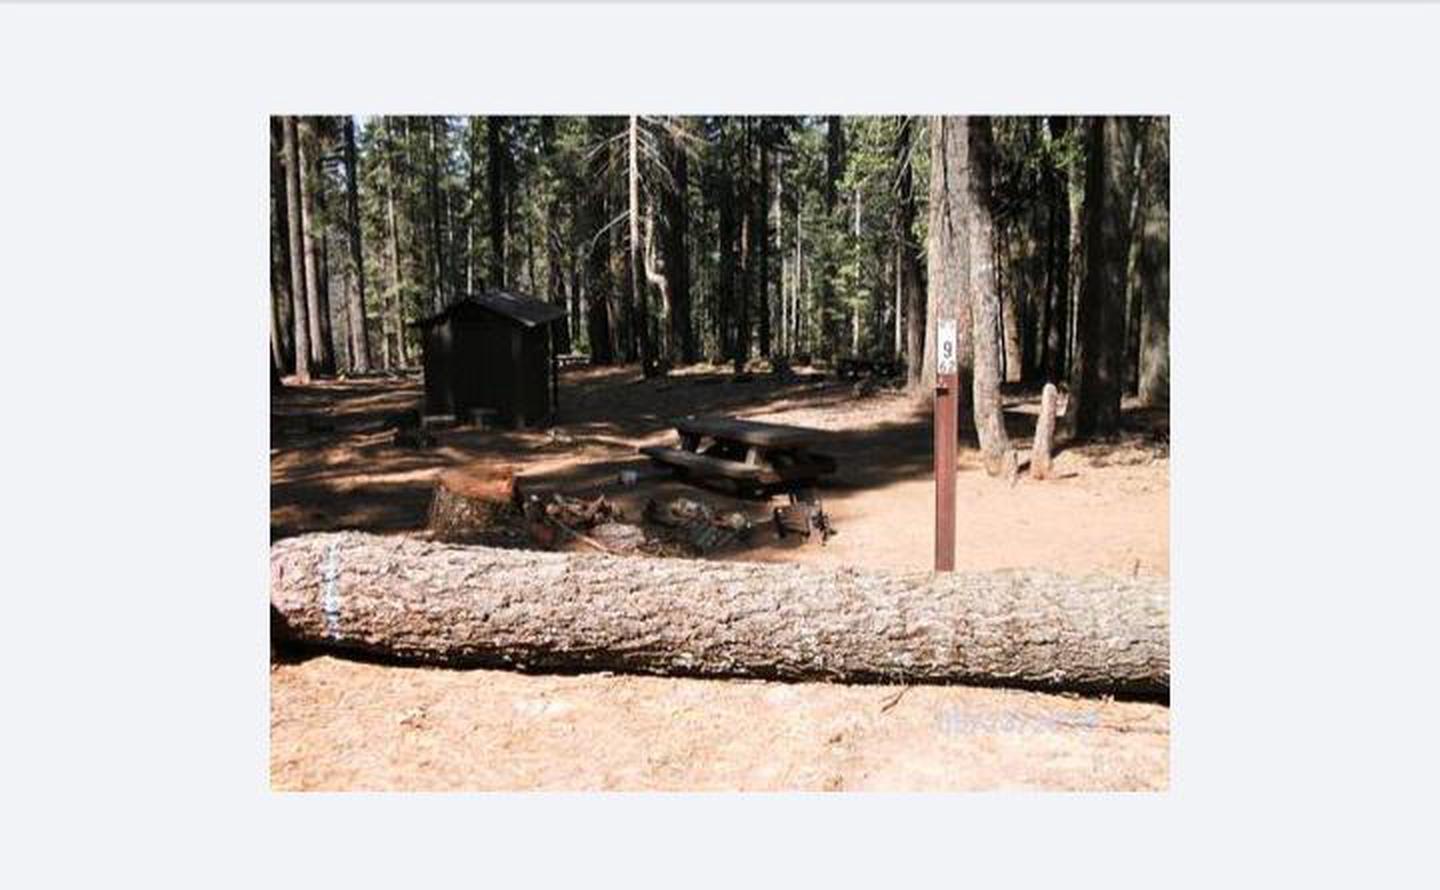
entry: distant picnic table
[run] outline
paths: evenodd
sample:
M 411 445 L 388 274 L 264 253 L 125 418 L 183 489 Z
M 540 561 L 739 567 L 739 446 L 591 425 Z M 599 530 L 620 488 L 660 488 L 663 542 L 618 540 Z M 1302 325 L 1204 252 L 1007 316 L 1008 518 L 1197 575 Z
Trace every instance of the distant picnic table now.
M 741 488 L 790 487 L 812 484 L 822 475 L 833 473 L 837 467 L 834 457 L 811 450 L 828 437 L 824 431 L 807 428 L 718 416 L 680 418 L 672 422 L 680 437 L 679 447 L 649 446 L 638 449 L 656 462 L 675 468 L 683 475 L 698 478 L 724 478 Z

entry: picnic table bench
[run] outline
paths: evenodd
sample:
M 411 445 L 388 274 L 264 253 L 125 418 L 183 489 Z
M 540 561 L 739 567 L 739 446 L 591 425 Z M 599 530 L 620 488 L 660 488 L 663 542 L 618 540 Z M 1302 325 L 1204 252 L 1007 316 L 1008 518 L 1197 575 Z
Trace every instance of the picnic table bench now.
M 834 458 L 810 449 L 826 437 L 823 431 L 785 425 L 714 416 L 681 418 L 673 422 L 680 439 L 679 447 L 647 446 L 638 450 L 656 462 L 672 467 L 684 475 L 699 478 L 724 478 L 741 488 L 757 488 L 813 484 L 820 476 L 835 472 L 837 465 Z

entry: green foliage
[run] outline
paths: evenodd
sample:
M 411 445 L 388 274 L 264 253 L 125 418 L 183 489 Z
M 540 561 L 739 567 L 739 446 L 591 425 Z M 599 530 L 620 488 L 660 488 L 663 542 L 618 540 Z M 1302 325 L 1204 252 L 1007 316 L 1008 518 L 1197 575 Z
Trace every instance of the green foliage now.
M 930 179 L 929 119 L 888 116 L 843 117 L 837 168 L 831 165 L 830 119 L 823 117 L 641 117 L 639 123 L 640 204 L 664 244 L 683 233 L 689 283 L 689 316 L 703 355 L 720 361 L 745 345 L 755 354 L 764 327 L 773 350 L 889 356 L 893 348 L 901 244 L 925 257 Z M 591 349 L 586 318 L 603 301 L 613 316 L 637 302 L 629 283 L 627 118 L 533 117 L 371 117 L 357 118 L 358 198 L 368 316 L 374 338 L 392 336 L 454 294 L 497 285 L 492 270 L 501 267 L 508 287 L 567 304 L 575 315 L 570 326 L 576 349 Z M 1085 173 L 1080 119 L 1063 131 L 1054 118 L 995 118 L 995 208 L 1002 241 L 1002 278 L 1033 289 L 1046 287 L 1035 226 L 1057 182 L 1068 182 L 1074 196 Z M 332 239 L 331 274 L 355 277 L 345 239 L 349 232 L 342 117 L 314 119 L 324 162 L 322 229 Z M 683 150 L 688 168 L 684 219 L 672 217 L 677 145 Z M 503 256 L 494 255 L 491 171 L 499 173 Z M 646 283 L 653 331 L 666 321 L 658 289 Z M 901 199 L 907 180 L 914 209 L 908 219 Z M 762 279 L 758 237 L 769 232 Z M 662 272 L 675 274 L 661 257 Z

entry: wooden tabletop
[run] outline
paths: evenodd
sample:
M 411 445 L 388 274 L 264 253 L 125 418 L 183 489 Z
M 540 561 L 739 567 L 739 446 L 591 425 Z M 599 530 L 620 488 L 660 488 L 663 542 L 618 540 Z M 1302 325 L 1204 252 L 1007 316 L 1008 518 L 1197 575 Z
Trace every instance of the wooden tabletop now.
M 825 438 L 826 433 L 822 430 L 718 416 L 680 418 L 674 421 L 675 428 L 682 433 L 720 438 L 757 446 L 782 448 L 805 446 Z

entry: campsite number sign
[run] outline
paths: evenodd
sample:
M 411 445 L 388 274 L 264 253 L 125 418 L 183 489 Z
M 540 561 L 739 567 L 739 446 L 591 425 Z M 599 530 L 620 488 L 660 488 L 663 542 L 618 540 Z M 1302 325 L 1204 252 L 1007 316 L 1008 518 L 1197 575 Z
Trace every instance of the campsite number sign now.
M 955 564 L 956 534 L 956 471 L 958 384 L 957 320 L 953 318 L 938 318 L 936 330 L 936 390 L 933 405 L 934 414 L 935 504 L 935 570 L 941 572 L 953 571 Z
M 938 321 L 937 367 L 936 371 L 939 376 L 955 375 L 957 371 L 957 322 L 953 319 L 942 319 Z

